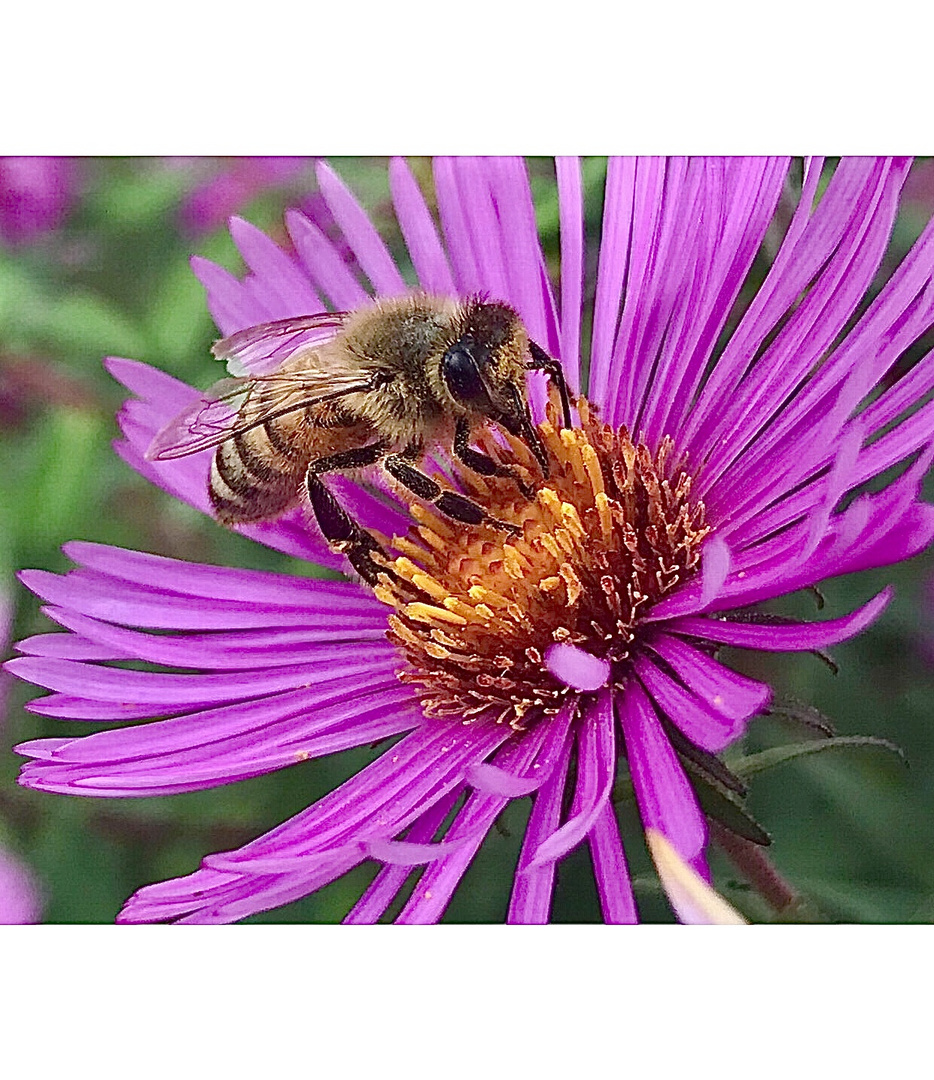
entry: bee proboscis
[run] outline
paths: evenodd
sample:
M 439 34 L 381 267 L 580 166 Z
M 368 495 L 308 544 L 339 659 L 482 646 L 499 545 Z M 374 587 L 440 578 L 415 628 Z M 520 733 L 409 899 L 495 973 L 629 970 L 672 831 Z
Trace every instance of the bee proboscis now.
M 508 304 L 477 298 L 462 301 L 420 294 L 376 302 L 357 311 L 292 317 L 247 328 L 220 340 L 212 351 L 236 370 L 251 373 L 222 381 L 158 433 L 146 453 L 150 460 L 174 459 L 215 448 L 207 487 L 219 520 L 228 525 L 275 519 L 297 504 L 306 491 L 324 537 L 371 585 L 384 570 L 372 557 L 380 549 L 375 539 L 342 508 L 321 479 L 322 475 L 380 465 L 392 479 L 455 521 L 506 528 L 470 498 L 442 486 L 418 466 L 426 451 L 443 444 L 468 468 L 484 476 L 512 477 L 527 495 L 531 493 L 513 467 L 495 460 L 470 444 L 480 431 L 493 423 L 526 443 L 547 478 L 548 458 L 530 413 L 525 381 L 527 370 L 543 370 L 554 380 L 561 396 L 565 426 L 570 426 L 570 399 L 560 364 L 530 339 L 518 314 Z

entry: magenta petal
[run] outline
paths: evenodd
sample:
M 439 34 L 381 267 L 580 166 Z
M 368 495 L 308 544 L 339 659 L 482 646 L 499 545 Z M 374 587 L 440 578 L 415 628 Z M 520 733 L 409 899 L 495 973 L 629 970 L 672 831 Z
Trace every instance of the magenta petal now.
M 614 374 L 611 359 L 622 294 L 628 268 L 630 231 L 633 212 L 633 199 L 635 184 L 636 158 L 614 158 L 608 161 L 602 227 L 594 307 L 589 394 L 594 403 L 603 408 L 607 407 L 610 382 Z
M 308 280 L 295 263 L 279 246 L 257 227 L 239 217 L 231 217 L 229 224 L 230 234 L 254 276 L 256 294 L 262 298 L 271 319 L 277 319 L 314 313 L 322 310 L 323 306 Z
M 508 802 L 508 796 L 489 795 L 478 791 L 473 793 L 455 819 L 445 837 L 446 842 L 463 841 L 463 847 L 454 854 L 429 866 L 397 920 L 400 924 L 423 924 L 438 921 L 454 890 L 498 815 Z M 507 745 L 496 753 L 496 767 L 509 774 L 520 776 L 536 773 L 538 769 L 550 772 L 560 760 L 561 747 L 565 740 L 572 709 L 569 705 L 548 725 L 541 724 L 521 741 Z
M 409 877 L 410 867 L 386 864 L 380 871 L 367 890 L 343 920 L 346 924 L 375 924 L 385 912 Z M 462 793 L 462 788 L 457 787 L 436 802 L 413 823 L 407 835 L 407 841 L 421 843 L 431 840 L 450 813 Z
M 44 658 L 20 657 L 3 666 L 25 680 L 62 693 L 77 693 L 101 701 L 152 703 L 154 712 L 171 711 L 174 706 L 187 707 L 247 699 L 333 677 L 335 669 L 324 660 L 278 668 L 204 675 L 171 674 L 102 667 L 82 662 Z M 338 670 L 342 677 L 356 674 L 364 676 L 381 665 L 356 650 L 358 658 L 354 661 L 345 660 Z M 391 654 L 382 662 L 389 667 L 395 662 Z
M 423 865 L 449 856 L 461 847 L 465 841 L 450 841 L 435 843 L 419 843 L 407 841 L 387 840 L 376 839 L 367 842 L 363 847 L 367 856 L 388 865 L 409 866 Z
M 654 702 L 691 741 L 709 751 L 718 752 L 739 736 L 745 728 L 745 718 L 726 715 L 710 701 L 690 687 L 683 684 L 656 665 L 645 655 L 639 655 L 633 668 L 643 686 Z
M 507 916 L 508 923 L 529 924 L 548 923 L 554 887 L 556 866 L 555 861 L 546 861 L 535 867 L 530 866 L 533 856 L 547 837 L 554 834 L 558 826 L 572 748 L 573 738 L 567 737 L 561 750 L 559 759 L 550 777 L 536 795 L 520 854 Z
M 227 335 L 250 326 L 270 320 L 271 316 L 265 306 L 252 298 L 239 280 L 227 270 L 202 257 L 194 256 L 191 260 L 192 271 L 206 290 L 208 309 L 222 334 Z
M 719 594 L 729 574 L 731 562 L 731 555 L 729 547 L 723 539 L 715 533 L 703 546 L 701 604 L 705 606 L 715 599 Z
M 328 166 L 322 163 L 317 168 L 318 183 L 327 205 L 341 229 L 357 260 L 378 294 L 388 296 L 403 294 L 408 290 L 384 242 L 370 221 L 366 213 L 346 186 Z
M 443 229 L 446 246 L 459 295 L 481 292 L 493 283 L 485 282 L 478 268 L 471 232 L 466 217 L 466 206 L 460 195 L 455 168 L 455 160 L 447 157 L 435 157 L 433 161 L 433 173 L 439 214 Z
M 466 781 L 478 791 L 507 798 L 520 797 L 529 794 L 538 789 L 547 777 L 537 775 L 527 778 L 518 778 L 491 764 L 479 763 L 470 767 L 466 774 Z
M 743 623 L 703 617 L 690 617 L 673 621 L 669 627 L 671 631 L 733 646 L 772 651 L 800 651 L 821 648 L 847 640 L 859 633 L 879 617 L 893 596 L 893 589 L 886 588 L 864 606 L 844 617 L 815 624 L 789 624 Z
M 223 868 L 248 873 L 261 872 L 266 858 L 278 865 L 338 847 L 351 840 L 359 842 L 377 838 L 391 838 L 412 823 L 431 803 L 462 782 L 465 768 L 474 760 L 482 759 L 508 737 L 500 727 L 485 725 L 454 729 L 448 723 L 424 723 L 350 780 L 270 834 L 237 851 L 222 856 Z M 222 857 L 211 859 L 218 866 Z
M 40 921 L 42 909 L 42 901 L 39 887 L 31 870 L 17 858 L 0 847 L 0 925 L 11 925 L 34 924 Z
M 608 924 L 634 924 L 638 922 L 638 916 L 632 891 L 631 882 L 620 835 L 619 825 L 611 802 L 607 802 L 596 819 L 588 837 L 596 882 L 604 920 Z
M 395 157 L 389 164 L 389 177 L 395 211 L 422 289 L 429 293 L 452 296 L 457 292 L 451 270 L 427 206 L 416 181 L 405 161 Z
M 634 790 L 644 825 L 655 828 L 667 836 L 683 858 L 690 862 L 703 851 L 707 838 L 706 824 L 688 780 L 660 724 L 652 705 L 639 685 L 633 682 L 620 698 L 619 713 Z
M 467 770 L 466 777 L 469 784 L 479 792 L 506 798 L 520 797 L 538 790 L 550 776 L 560 757 L 560 752 L 577 705 L 576 699 L 564 705 L 559 713 L 545 722 L 539 722 L 534 730 L 523 741 L 523 755 L 519 756 L 502 753 L 498 764 L 482 762 L 473 765 Z M 524 772 L 513 771 L 514 757 Z M 507 769 L 503 765 L 508 759 L 511 767 Z
M 580 159 L 559 156 L 556 160 L 556 175 L 559 201 L 561 258 L 561 329 L 560 358 L 569 384 L 573 390 L 580 386 L 580 342 L 581 310 L 585 272 L 584 256 L 585 236 L 583 216 L 583 197 Z
M 578 783 L 570 818 L 538 847 L 528 865 L 533 870 L 544 863 L 560 858 L 585 837 L 609 798 L 615 776 L 615 756 L 613 702 L 612 694 L 604 689 L 584 715 L 581 732 L 578 737 Z
M 682 641 L 664 634 L 657 634 L 652 638 L 651 647 L 673 668 L 675 672 L 698 692 L 708 697 L 711 702 L 726 715 L 732 717 L 747 718 L 763 708 L 768 702 L 771 692 L 768 686 L 731 670 L 713 658 Z
M 90 661 L 95 661 L 133 658 L 133 652 L 121 648 L 104 646 L 83 638 L 75 634 L 42 634 L 17 642 L 15 648 L 20 652 L 28 655 Z
M 607 684 L 612 673 L 609 661 L 592 655 L 574 645 L 567 643 L 553 643 L 546 648 L 544 658 L 546 667 L 553 676 L 573 689 L 580 691 L 596 691 Z
M 357 279 L 347 261 L 318 227 L 299 211 L 291 210 L 286 213 L 286 223 L 289 234 L 304 268 L 315 283 L 330 300 L 334 308 L 339 311 L 351 311 L 367 303 L 369 296 Z

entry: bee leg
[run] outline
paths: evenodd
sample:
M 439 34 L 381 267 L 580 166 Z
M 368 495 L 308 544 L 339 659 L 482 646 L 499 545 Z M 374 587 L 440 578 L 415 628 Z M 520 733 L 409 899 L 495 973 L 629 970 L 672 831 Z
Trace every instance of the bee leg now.
M 333 549 L 345 554 L 355 571 L 371 586 L 376 585 L 380 574 L 392 575 L 391 571 L 373 559 L 375 553 L 384 554 L 381 545 L 342 508 L 330 491 L 319 478 L 320 474 L 330 471 L 345 470 L 372 465 L 385 454 L 385 447 L 381 442 L 339 453 L 311 462 L 306 475 L 306 485 L 312 508 L 323 535 Z
M 530 340 L 529 348 L 533 360 L 526 365 L 528 370 L 540 370 L 545 371 L 555 384 L 561 398 L 564 424 L 564 428 L 571 428 L 571 419 L 570 396 L 568 388 L 560 362 L 550 356 L 539 346 Z
M 515 482 L 525 497 L 530 500 L 535 497 L 535 490 L 519 477 L 512 467 L 498 463 L 486 454 L 476 450 L 469 445 L 469 426 L 465 418 L 459 417 L 456 424 L 453 449 L 457 458 L 470 469 L 482 476 L 496 476 L 510 478 Z
M 366 467 L 374 464 L 384 457 L 386 452 L 386 444 L 381 441 L 368 445 L 343 451 L 312 461 L 308 469 L 309 473 L 319 476 L 332 471 L 348 471 L 352 469 Z
M 315 516 L 325 538 L 331 548 L 345 555 L 353 568 L 371 586 L 377 585 L 379 574 L 391 572 L 373 560 L 373 553 L 382 553 L 382 549 L 375 539 L 343 510 L 328 489 L 310 470 L 306 478 L 308 493 Z
M 518 527 L 491 517 L 481 506 L 459 493 L 444 489 L 435 481 L 417 468 L 408 459 L 417 451 L 413 448 L 400 454 L 391 454 L 384 458 L 383 465 L 390 474 L 416 496 L 434 504 L 442 514 L 459 522 L 476 525 L 485 523 L 516 535 L 522 533 Z

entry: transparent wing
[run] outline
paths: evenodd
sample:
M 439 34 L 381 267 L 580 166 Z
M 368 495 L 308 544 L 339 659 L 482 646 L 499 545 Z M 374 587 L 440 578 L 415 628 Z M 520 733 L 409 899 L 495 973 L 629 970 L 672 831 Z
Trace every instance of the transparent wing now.
M 227 362 L 230 373 L 238 377 L 265 375 L 276 369 L 289 357 L 301 349 L 322 344 L 336 336 L 350 315 L 346 312 L 323 312 L 312 315 L 291 317 L 248 327 L 216 342 L 212 351 L 216 357 Z
M 193 402 L 155 435 L 145 454 L 147 460 L 169 460 L 183 457 L 213 448 L 233 437 L 281 415 L 339 399 L 352 393 L 370 390 L 372 382 L 359 374 L 336 376 L 325 371 L 310 370 L 301 372 L 286 372 L 252 378 L 223 380 Z

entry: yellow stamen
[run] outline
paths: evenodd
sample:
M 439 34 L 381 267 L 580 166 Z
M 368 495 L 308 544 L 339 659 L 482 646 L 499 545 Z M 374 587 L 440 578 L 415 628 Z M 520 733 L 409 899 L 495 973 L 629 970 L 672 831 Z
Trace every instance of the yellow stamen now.
M 416 621 L 429 623 L 433 621 L 447 622 L 456 625 L 466 625 L 468 620 L 461 615 L 449 610 L 420 602 L 413 602 L 406 605 L 403 610 L 405 614 Z
M 463 493 L 483 507 L 493 519 L 518 528 L 514 535 L 489 523 L 471 526 L 445 518 L 431 505 L 414 504 L 411 510 L 418 526 L 393 543 L 398 556 L 373 592 L 395 608 L 390 637 L 405 653 L 407 665 L 400 678 L 419 687 L 426 712 L 471 723 L 485 718 L 518 731 L 558 711 L 570 691 L 545 668 L 544 653 L 553 642 L 570 642 L 611 663 L 612 680 L 624 680 L 640 623 L 652 605 L 695 569 L 706 533 L 703 503 L 689 501 L 691 477 L 669 438 L 662 441 L 657 454 L 597 420 L 586 402 L 580 401 L 581 427 L 563 430 L 553 403 L 538 430 L 549 460 L 548 475 L 531 500 L 523 498 L 513 478 L 477 476 L 465 467 L 458 470 Z M 509 436 L 510 459 L 499 440 L 481 436 L 476 445 L 534 480 L 542 475 L 526 444 Z

